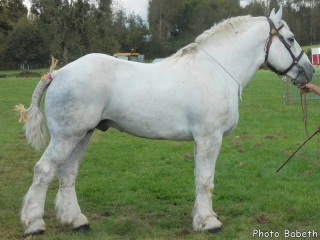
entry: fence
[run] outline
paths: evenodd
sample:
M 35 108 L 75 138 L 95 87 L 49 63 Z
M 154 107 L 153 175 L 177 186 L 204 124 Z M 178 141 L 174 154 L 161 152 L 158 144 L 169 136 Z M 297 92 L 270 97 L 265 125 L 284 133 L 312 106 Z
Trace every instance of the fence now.
M 42 68 L 49 68 L 50 66 L 50 64 L 49 63 L 41 64 L 18 64 L 4 63 L 0 63 L 0 70 L 18 70 L 22 71 L 31 70 Z
M 292 103 L 292 102 L 296 100 L 300 100 L 300 93 L 299 88 L 291 83 L 291 79 L 287 77 L 283 77 L 283 100 L 284 104 Z M 313 75 L 312 82 L 315 85 L 320 86 L 320 73 L 317 73 Z M 305 97 L 309 100 L 320 100 L 320 96 L 314 93 L 308 93 Z

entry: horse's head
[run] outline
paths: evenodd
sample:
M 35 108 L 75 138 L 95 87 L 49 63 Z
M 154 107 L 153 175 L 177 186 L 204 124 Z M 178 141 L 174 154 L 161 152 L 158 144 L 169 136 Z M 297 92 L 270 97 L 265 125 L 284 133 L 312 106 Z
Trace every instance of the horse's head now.
M 276 14 L 273 9 L 268 19 L 270 27 L 270 35 L 267 41 L 265 49 L 266 54 L 265 61 L 268 68 L 273 71 L 279 75 L 286 75 L 292 79 L 292 83 L 296 85 L 300 85 L 311 81 L 314 71 L 314 69 L 307 56 L 303 51 L 296 40 L 295 41 L 294 35 L 290 30 L 287 24 L 281 20 L 282 18 L 282 6 Z

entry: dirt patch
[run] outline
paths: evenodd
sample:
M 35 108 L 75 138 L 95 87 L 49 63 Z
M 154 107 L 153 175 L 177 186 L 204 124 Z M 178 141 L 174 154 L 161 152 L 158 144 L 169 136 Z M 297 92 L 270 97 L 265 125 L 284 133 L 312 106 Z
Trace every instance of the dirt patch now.
M 247 164 L 244 162 L 240 162 L 238 165 L 238 167 L 243 167 Z
M 312 175 L 313 173 L 313 171 L 309 170 L 306 171 L 301 174 L 304 175 Z
M 171 145 L 175 147 L 182 146 L 182 143 L 180 142 L 172 142 L 172 144 Z
M 192 233 L 193 232 L 186 228 L 182 228 L 184 229 L 180 229 L 177 233 L 176 235 L 179 236 L 184 236 L 188 235 Z
M 89 217 L 89 219 L 96 221 L 97 221 L 101 220 L 103 216 L 102 215 L 94 214 L 90 214 Z
M 101 216 L 106 217 L 108 217 L 112 215 L 109 211 L 106 211 L 102 213 L 101 212 Z
M 279 139 L 275 136 L 271 135 L 268 135 L 263 138 L 273 140 Z
M 242 137 L 240 138 L 245 139 L 250 139 L 254 137 L 254 135 L 250 134 L 245 134 L 240 136 Z
M 53 213 L 46 213 L 43 215 L 43 219 L 56 219 L 56 215 Z
M 293 152 L 294 151 L 282 149 L 281 152 L 287 155 L 291 155 Z M 295 155 L 299 155 L 299 151 L 298 153 Z
M 185 154 L 183 157 L 184 159 L 191 160 L 193 159 L 193 154 L 192 154 L 188 153 L 190 154 Z
M 243 148 L 239 148 L 237 151 L 241 153 L 242 153 L 247 151 Z
M 242 145 L 241 144 L 240 141 L 234 140 L 233 141 L 232 139 L 231 144 L 238 147 Z
M 265 224 L 270 223 L 270 221 L 269 217 L 265 216 L 267 215 L 262 214 L 262 215 L 254 217 L 254 221 L 260 224 Z
M 288 213 L 294 213 L 296 210 L 294 208 L 290 208 L 287 212 Z

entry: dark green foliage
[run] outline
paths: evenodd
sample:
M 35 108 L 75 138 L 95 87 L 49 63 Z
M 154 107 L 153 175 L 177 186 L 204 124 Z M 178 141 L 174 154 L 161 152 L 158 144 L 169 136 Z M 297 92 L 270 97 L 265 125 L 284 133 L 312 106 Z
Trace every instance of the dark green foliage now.
M 13 23 L 16 23 L 22 14 L 26 14 L 27 13 L 27 9 L 26 8 L 23 4 L 23 0 L 1 0 L 0 3 L 0 34 L 1 32 L 7 34 L 8 34 L 9 31 L 13 29 Z
M 27 63 L 42 63 L 40 62 L 45 61 L 49 53 L 48 49 L 46 47 L 44 40 L 41 35 L 38 29 L 31 23 L 24 26 L 20 26 L 16 27 L 12 33 L 8 37 L 6 42 L 7 48 L 5 56 L 6 60 L 10 62 Z
M 20 72 L 17 76 L 18 77 L 39 77 L 40 79 L 41 75 L 41 74 L 36 72 L 28 71 L 24 71 Z
M 59 59 L 62 66 L 88 53 L 98 52 L 112 55 L 116 52 L 127 52 L 134 51 L 145 55 L 147 59 L 166 57 L 174 53 L 180 48 L 194 41 L 197 36 L 207 29 L 227 18 L 241 15 L 268 16 L 273 8 L 277 9 L 283 4 L 283 19 L 287 22 L 301 46 L 308 45 L 313 46 L 320 43 L 320 33 L 319 29 L 320 15 L 320 0 L 269 0 L 261 1 L 255 0 L 245 1 L 249 4 L 241 8 L 239 0 L 149 0 L 148 5 L 148 20 L 142 20 L 140 16 L 133 13 L 126 13 L 125 9 L 114 0 L 34 0 L 27 20 L 27 11 L 22 0 L 1 0 L 0 5 L 0 67 L 5 68 L 19 64 L 47 62 L 52 54 Z

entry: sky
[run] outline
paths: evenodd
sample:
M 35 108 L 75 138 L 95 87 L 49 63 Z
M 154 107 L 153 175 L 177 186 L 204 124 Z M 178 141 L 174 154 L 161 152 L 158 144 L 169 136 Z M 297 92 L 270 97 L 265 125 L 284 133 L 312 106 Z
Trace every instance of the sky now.
M 148 4 L 148 0 L 119 0 L 124 8 L 125 8 L 127 15 L 131 14 L 133 11 L 136 15 L 137 14 L 145 21 L 147 21 L 147 14 Z

